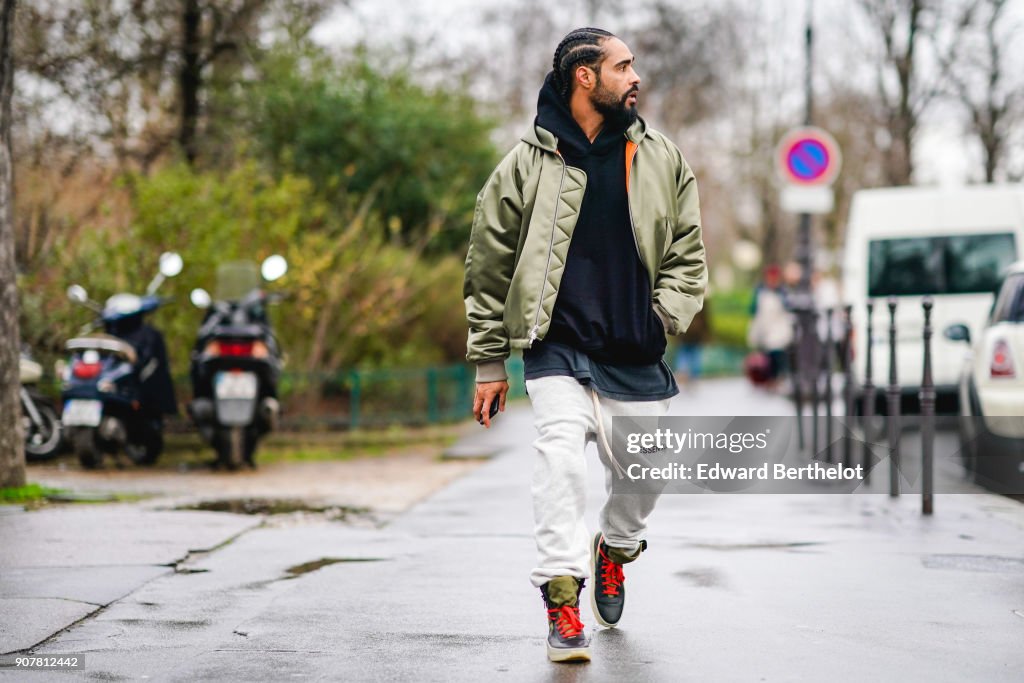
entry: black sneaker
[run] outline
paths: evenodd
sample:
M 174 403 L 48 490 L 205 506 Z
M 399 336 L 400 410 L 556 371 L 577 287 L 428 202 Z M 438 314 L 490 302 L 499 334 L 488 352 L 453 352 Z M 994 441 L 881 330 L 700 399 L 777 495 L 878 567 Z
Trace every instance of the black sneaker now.
M 591 592 L 591 604 L 595 618 L 600 625 L 610 628 L 615 627 L 621 619 L 625 599 L 624 576 L 622 563 L 614 561 L 609 555 L 617 552 L 621 555 L 622 551 L 616 549 L 612 552 L 604 542 L 602 533 L 596 533 L 592 543 L 591 566 L 595 587 Z M 630 559 L 635 559 L 646 547 L 646 541 L 640 540 L 640 547 Z
M 579 596 L 584 584 L 583 580 L 567 576 L 555 578 L 540 588 L 547 609 L 549 632 L 547 640 L 547 651 L 549 660 L 553 662 L 590 661 L 590 639 L 586 636 L 579 612 Z

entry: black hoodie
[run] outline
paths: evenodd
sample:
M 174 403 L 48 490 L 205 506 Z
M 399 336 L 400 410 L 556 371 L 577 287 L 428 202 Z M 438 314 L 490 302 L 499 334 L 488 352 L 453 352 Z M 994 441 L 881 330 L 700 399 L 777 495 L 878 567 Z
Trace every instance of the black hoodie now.
M 666 347 L 665 330 L 653 309 L 649 278 L 640 258 L 632 229 L 626 191 L 625 156 L 625 130 L 604 127 L 592 144 L 573 117 L 567 104 L 557 95 L 550 72 L 539 94 L 536 124 L 554 134 L 558 140 L 558 148 L 567 164 L 583 170 L 587 175 L 586 187 L 568 254 L 546 341 L 561 343 L 582 351 L 595 361 L 615 365 L 647 365 L 660 362 Z

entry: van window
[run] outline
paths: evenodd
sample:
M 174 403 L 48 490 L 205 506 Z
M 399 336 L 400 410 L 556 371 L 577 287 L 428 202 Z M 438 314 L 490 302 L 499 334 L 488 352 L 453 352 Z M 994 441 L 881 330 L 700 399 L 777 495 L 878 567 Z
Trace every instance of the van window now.
M 996 299 L 992 314 L 992 322 L 1024 322 L 1024 274 L 1009 276 L 1004 283 Z
M 1013 233 L 991 233 L 877 240 L 870 241 L 868 270 L 869 274 L 868 297 L 940 294 L 992 293 L 999 286 L 1000 273 L 1017 258 Z

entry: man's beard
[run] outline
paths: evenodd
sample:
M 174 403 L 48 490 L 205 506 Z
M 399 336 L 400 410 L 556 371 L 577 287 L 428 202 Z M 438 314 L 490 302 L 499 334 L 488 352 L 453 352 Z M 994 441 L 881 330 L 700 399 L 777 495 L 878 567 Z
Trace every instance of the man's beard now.
M 598 77 L 595 90 L 591 98 L 591 102 L 597 112 L 603 116 L 606 127 L 614 129 L 626 129 L 636 121 L 638 114 L 636 105 L 626 105 L 626 99 L 632 94 L 639 91 L 633 88 L 618 99 L 612 92 L 604 88 Z

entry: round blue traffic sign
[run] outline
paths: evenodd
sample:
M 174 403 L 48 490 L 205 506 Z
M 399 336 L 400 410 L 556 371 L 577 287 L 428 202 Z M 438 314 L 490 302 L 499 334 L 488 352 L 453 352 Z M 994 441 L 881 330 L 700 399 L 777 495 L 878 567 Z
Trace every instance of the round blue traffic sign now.
M 815 127 L 806 127 L 791 131 L 785 135 L 779 145 L 777 152 L 779 172 L 784 181 L 804 185 L 830 185 L 838 173 L 841 162 L 839 148 L 833 137 L 825 131 Z

